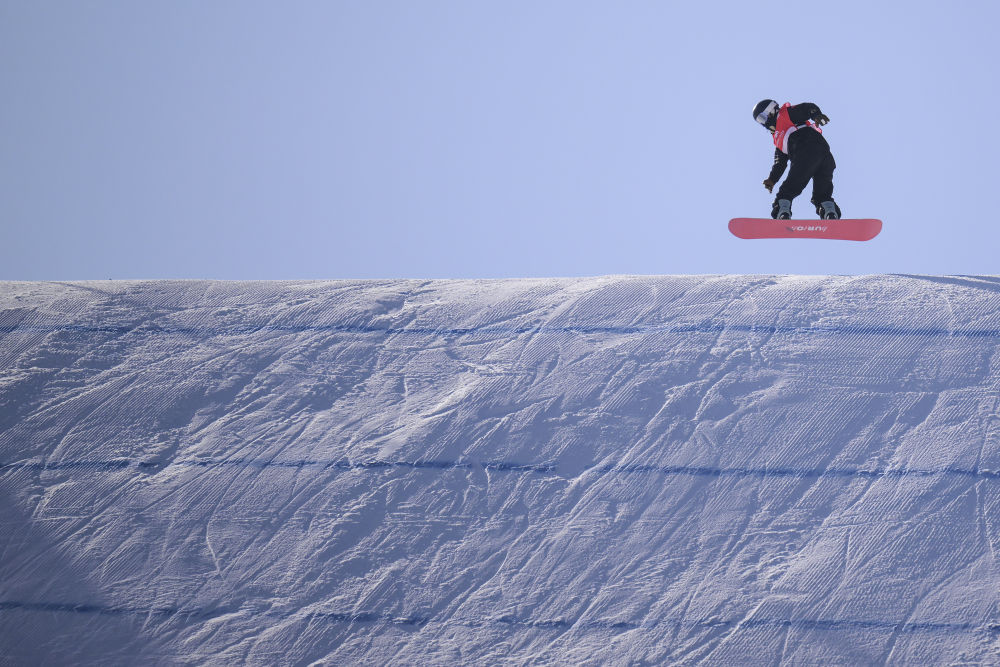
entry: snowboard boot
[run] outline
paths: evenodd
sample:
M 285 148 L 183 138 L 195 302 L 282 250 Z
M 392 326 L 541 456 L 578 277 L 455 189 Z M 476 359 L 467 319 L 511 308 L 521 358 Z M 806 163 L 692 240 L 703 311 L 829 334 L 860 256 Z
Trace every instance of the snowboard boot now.
M 839 206 L 832 200 L 827 200 L 816 205 L 816 209 L 817 213 L 821 219 L 830 220 L 839 220 L 841 217 L 841 212 Z
M 791 219 L 792 214 L 791 207 L 791 200 L 785 199 L 776 199 L 772 208 L 772 219 Z

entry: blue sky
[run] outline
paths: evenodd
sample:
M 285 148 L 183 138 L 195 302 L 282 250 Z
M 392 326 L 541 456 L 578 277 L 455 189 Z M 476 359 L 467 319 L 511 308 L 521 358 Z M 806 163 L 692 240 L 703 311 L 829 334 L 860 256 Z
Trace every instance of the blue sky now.
M 998 105 L 997 2 L 830 2 L 787 6 L 748 2 L 411 0 L 70 2 L 0 0 L 0 234 L 0 279 L 213 278 L 435 278 L 720 273 L 998 273 L 998 143 L 992 116 Z M 835 195 L 846 217 L 881 217 L 885 230 L 873 242 L 744 241 L 728 235 L 728 218 L 768 214 L 772 197 L 761 185 L 773 157 L 769 136 L 751 120 L 751 108 L 761 98 L 816 102 L 832 120 L 825 130 L 838 163 Z M 814 217 L 807 193 L 795 201 L 796 217 Z

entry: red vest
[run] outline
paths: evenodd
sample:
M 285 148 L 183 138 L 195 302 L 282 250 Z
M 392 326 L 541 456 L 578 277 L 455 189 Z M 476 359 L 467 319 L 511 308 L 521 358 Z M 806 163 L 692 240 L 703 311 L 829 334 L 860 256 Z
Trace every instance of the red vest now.
M 798 129 L 804 128 L 808 127 L 822 133 L 822 129 L 816 126 L 812 121 L 808 121 L 803 125 L 795 126 L 791 121 L 788 110 L 792 105 L 786 102 L 780 109 L 777 116 L 776 124 L 776 128 L 773 134 L 773 140 L 776 147 L 783 153 L 788 154 L 787 146 L 789 136 Z

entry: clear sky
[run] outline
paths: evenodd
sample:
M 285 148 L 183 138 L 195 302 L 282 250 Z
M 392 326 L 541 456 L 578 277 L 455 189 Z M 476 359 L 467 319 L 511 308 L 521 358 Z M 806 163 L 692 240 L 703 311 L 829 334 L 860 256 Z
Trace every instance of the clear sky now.
M 255 278 L 437 278 L 709 273 L 1000 273 L 1000 142 L 997 131 L 1000 4 L 993 0 L 945 2 L 832 1 L 807 3 L 608 0 L 342 0 L 261 2 L 250 0 L 0 0 L 0 279 Z M 768 215 L 772 198 L 761 184 L 771 165 L 773 146 L 750 112 L 761 98 L 816 102 L 832 120 L 825 131 L 838 163 L 835 195 L 846 217 L 879 217 L 886 223 L 882 235 L 867 243 L 792 240 L 743 241 L 729 235 L 730 217 Z M 796 217 L 815 217 L 806 191 L 795 203 Z

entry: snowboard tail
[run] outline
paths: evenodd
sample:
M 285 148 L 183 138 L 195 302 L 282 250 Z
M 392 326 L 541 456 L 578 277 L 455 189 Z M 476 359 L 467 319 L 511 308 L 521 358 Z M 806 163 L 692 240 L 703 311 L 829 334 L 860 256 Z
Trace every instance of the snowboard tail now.
M 862 241 L 870 240 L 880 233 L 882 226 L 881 220 L 875 219 L 807 220 L 777 220 L 766 218 L 734 218 L 729 221 L 729 229 L 735 236 L 745 239 L 782 238 L 805 238 Z

